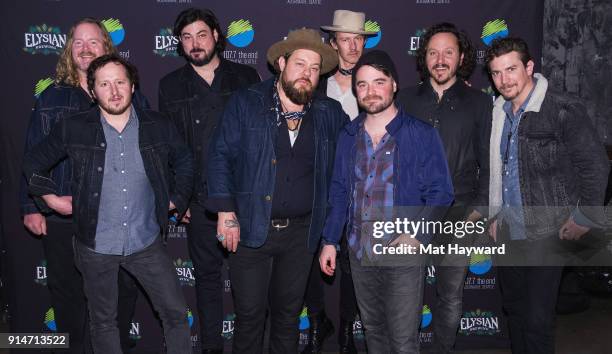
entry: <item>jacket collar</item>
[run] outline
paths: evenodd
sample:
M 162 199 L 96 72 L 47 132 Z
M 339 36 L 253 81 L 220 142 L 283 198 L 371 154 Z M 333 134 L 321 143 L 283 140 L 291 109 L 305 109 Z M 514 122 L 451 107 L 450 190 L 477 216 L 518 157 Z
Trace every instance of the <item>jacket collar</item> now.
M 396 135 L 401 128 L 404 123 L 411 117 L 406 114 L 400 106 L 398 106 L 398 112 L 397 114 L 386 127 L 387 132 L 392 136 Z M 354 120 L 346 124 L 344 128 L 348 134 L 353 136 L 357 134 L 361 125 L 364 123 L 366 116 L 367 112 L 361 112 Z
M 530 99 L 525 109 L 525 112 L 539 112 L 542 104 L 546 95 L 548 83 L 545 77 L 539 73 L 535 73 L 534 77 L 537 81 L 534 89 Z M 494 101 L 494 108 L 498 110 L 503 110 L 503 105 L 507 102 L 501 95 Z
M 180 76 L 180 80 L 185 81 L 191 81 L 195 79 L 199 79 L 200 77 L 188 61 L 183 67 Z M 218 66 L 215 70 L 215 76 L 220 72 L 229 73 L 233 73 L 235 72 L 234 68 L 229 61 L 221 56 L 219 56 L 220 62 Z
M 101 112 L 99 106 L 95 105 L 93 108 L 88 111 L 85 120 L 89 123 L 96 123 L 100 124 L 100 116 Z M 145 111 L 140 108 L 135 106 L 132 101 L 132 108 L 135 109 L 137 118 L 140 124 L 148 124 L 154 122 Z

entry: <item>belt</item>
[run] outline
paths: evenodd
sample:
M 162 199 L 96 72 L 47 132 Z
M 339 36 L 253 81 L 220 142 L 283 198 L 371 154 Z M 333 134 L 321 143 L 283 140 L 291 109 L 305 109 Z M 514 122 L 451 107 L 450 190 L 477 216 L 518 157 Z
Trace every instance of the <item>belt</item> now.
M 272 218 L 270 221 L 272 227 L 277 231 L 279 231 L 288 227 L 293 224 L 304 224 L 310 221 L 311 214 L 307 214 L 307 215 L 295 217 L 283 218 Z

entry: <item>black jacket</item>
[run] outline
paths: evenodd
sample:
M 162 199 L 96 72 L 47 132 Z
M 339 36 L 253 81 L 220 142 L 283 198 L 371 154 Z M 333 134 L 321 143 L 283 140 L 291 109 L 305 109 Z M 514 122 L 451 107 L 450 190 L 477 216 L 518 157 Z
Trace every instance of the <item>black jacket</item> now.
M 211 87 L 196 73 L 189 63 L 163 77 L 159 84 L 159 111 L 168 115 L 191 150 L 194 156 L 194 200 L 204 202 L 206 197 L 206 161 L 209 142 L 226 103 L 232 93 L 239 89 L 246 88 L 255 83 L 260 82 L 260 78 L 255 69 L 220 58 L 220 63 L 215 72 L 215 78 Z
M 535 88 L 518 127 L 519 151 L 519 176 L 525 226 L 528 239 L 535 240 L 557 234 L 562 224 L 573 214 L 574 220 L 581 215 L 587 218 L 590 223 L 603 227 L 606 223 L 603 207 L 606 186 L 610 167 L 604 146 L 600 140 L 582 103 L 566 94 L 550 90 L 546 79 L 539 74 L 533 74 L 537 80 Z M 494 217 L 502 209 L 502 162 L 500 150 L 500 143 L 506 114 L 502 108 L 506 101 L 501 95 L 494 103 L 490 161 L 490 216 Z
M 455 195 L 455 201 L 454 206 L 460 206 L 468 208 L 468 213 L 475 208 L 483 215 L 487 215 L 489 175 L 489 144 L 491 128 L 492 106 L 492 98 L 484 93 L 467 86 L 463 81 L 459 80 L 443 93 L 442 101 L 438 102 L 438 98 L 429 81 L 426 80 L 419 85 L 401 90 L 398 94 L 396 101 L 406 112 L 435 127 L 438 131 L 443 143 L 453 183 Z
M 67 156 L 72 165 L 71 191 L 73 208 L 73 220 L 76 236 L 86 246 L 94 248 L 100 197 L 104 173 L 106 143 L 102 125 L 100 121 L 100 109 L 96 107 L 90 110 L 60 121 L 55 124 L 48 136 L 25 155 L 24 162 L 24 172 L 29 185 L 29 194 L 39 197 L 48 194 L 58 194 L 58 185 L 49 176 L 49 169 Z M 179 137 L 175 128 L 169 120 L 157 112 L 136 108 L 139 124 L 139 143 L 146 174 L 155 193 L 156 213 L 161 235 L 165 235 L 167 230 L 169 201 L 173 202 L 181 214 L 186 210 L 193 184 L 193 161 L 188 148 Z

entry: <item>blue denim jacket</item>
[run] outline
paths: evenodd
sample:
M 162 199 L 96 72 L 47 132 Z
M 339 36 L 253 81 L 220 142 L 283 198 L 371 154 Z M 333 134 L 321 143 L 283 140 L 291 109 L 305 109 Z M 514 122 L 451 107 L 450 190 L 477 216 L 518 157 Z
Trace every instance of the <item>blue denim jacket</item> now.
M 277 119 L 272 100 L 274 77 L 247 89 L 236 92 L 229 100 L 211 141 L 208 159 L 208 198 L 205 206 L 213 212 L 226 211 L 236 211 L 240 224 L 241 245 L 255 248 L 261 246 L 265 243 L 270 225 L 272 202 L 276 172 L 276 160 L 274 146 L 278 132 L 276 124 Z M 337 137 L 342 127 L 349 119 L 337 101 L 317 94 L 308 113 L 313 118 L 315 133 L 315 170 L 314 197 L 308 244 L 311 253 L 317 249 L 328 209 L 327 200 L 329 184 L 332 174 Z
M 453 187 L 442 143 L 435 128 L 407 114 L 400 109 L 398 115 L 387 125 L 386 130 L 396 140 L 393 165 L 394 207 L 416 207 L 409 217 L 416 221 L 433 221 L 441 219 L 454 199 Z M 333 175 L 329 195 L 329 203 L 331 207 L 323 232 L 324 243 L 338 245 L 344 226 L 348 225 L 346 230 L 351 230 L 353 213 L 350 207 L 353 203 L 355 180 L 354 172 L 355 168 L 356 142 L 359 126 L 365 119 L 365 113 L 362 113 L 342 130 L 338 139 Z M 417 240 L 424 244 L 431 242 L 432 234 L 421 233 L 416 235 Z
M 26 139 L 24 154 L 30 151 L 50 133 L 52 127 L 61 120 L 94 107 L 94 103 L 82 88 L 62 83 L 50 85 L 39 97 L 31 113 Z M 71 195 L 71 178 L 72 168 L 67 158 L 54 166 L 51 172 L 51 179 L 57 184 L 57 195 L 62 196 Z M 20 187 L 20 209 L 21 215 L 36 213 L 51 213 L 56 219 L 61 217 L 52 211 L 44 203 L 40 203 L 28 195 L 27 180 L 23 176 Z M 149 109 L 149 103 L 139 91 L 135 91 L 133 102 L 134 106 L 145 109 Z M 68 218 L 62 217 L 62 219 L 71 220 Z

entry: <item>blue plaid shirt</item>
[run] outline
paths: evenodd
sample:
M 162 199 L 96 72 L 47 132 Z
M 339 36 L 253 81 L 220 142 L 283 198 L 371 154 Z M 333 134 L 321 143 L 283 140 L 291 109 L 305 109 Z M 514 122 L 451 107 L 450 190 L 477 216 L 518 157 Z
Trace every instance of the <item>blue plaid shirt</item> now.
M 394 187 L 393 182 L 393 160 L 396 143 L 392 136 L 386 133 L 375 149 L 371 138 L 361 123 L 357 137 L 355 167 L 354 171 L 355 179 L 355 186 L 353 194 L 354 205 L 353 209 L 354 219 L 352 228 L 348 238 L 348 245 L 355 253 L 358 259 L 362 259 L 364 250 L 368 258 L 373 259 L 373 239 L 368 227 L 375 221 L 386 221 L 385 215 L 381 215 L 381 211 L 390 211 L 394 205 L 393 194 Z M 368 237 L 361 237 L 362 233 Z

